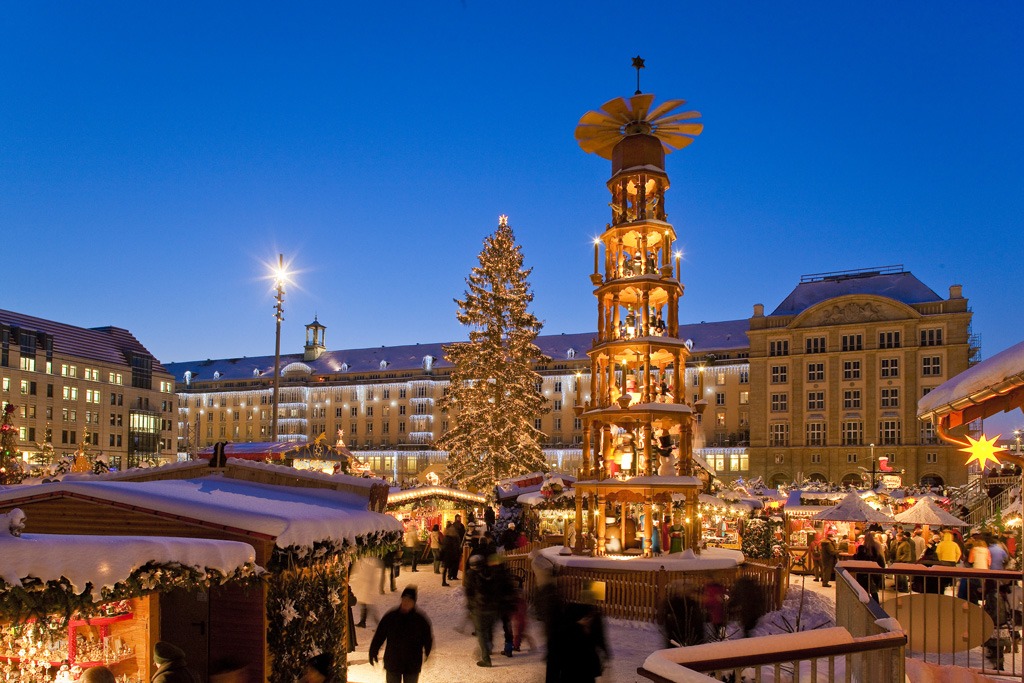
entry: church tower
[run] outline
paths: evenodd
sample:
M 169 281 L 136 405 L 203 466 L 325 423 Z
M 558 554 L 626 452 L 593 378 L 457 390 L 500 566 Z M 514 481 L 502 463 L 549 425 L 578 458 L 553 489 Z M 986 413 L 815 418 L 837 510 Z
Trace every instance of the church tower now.
M 318 359 L 326 350 L 325 335 L 326 327 L 318 322 L 316 315 L 313 322 L 305 326 L 306 332 L 306 339 L 304 347 L 304 361 L 310 361 Z
M 684 290 L 681 278 L 679 253 L 672 254 L 677 231 L 668 220 L 665 197 L 671 183 L 665 170 L 665 155 L 688 145 L 703 131 L 697 111 L 678 111 L 686 101 L 670 99 L 654 107 L 654 96 L 639 92 L 639 70 L 644 63 L 637 57 L 638 89 L 634 97 L 613 99 L 581 118 L 574 135 L 583 150 L 611 160 L 610 195 L 610 221 L 594 244 L 594 270 L 590 277 L 597 301 L 597 336 L 591 349 L 591 399 L 577 410 L 583 423 L 583 452 L 580 478 L 595 482 L 591 488 L 602 504 L 620 500 L 647 501 L 644 537 L 651 541 L 651 504 L 664 503 L 671 511 L 671 496 L 662 487 L 676 484 L 675 493 L 686 492 L 687 545 L 694 547 L 700 535 L 695 506 L 699 483 L 693 476 L 692 438 L 696 408 L 685 401 L 684 368 L 690 351 L 678 334 L 678 306 Z M 604 551 L 605 514 L 598 514 L 594 522 L 599 540 L 599 553 Z M 611 487 L 633 482 L 639 487 L 648 483 L 654 486 L 631 492 L 631 498 Z M 625 544 L 628 533 L 619 534 Z

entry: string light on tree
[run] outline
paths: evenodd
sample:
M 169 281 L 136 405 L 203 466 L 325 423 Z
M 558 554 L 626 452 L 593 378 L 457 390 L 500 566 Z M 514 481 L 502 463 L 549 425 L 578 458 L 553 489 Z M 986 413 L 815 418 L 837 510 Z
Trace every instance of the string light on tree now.
M 453 427 L 436 441 L 437 449 L 449 451 L 447 467 L 451 480 L 461 488 L 491 489 L 496 481 L 546 468 L 540 441 L 543 435 L 534 427 L 535 420 L 548 410 L 545 399 L 538 389 L 541 378 L 532 366 L 548 360 L 534 342 L 543 324 L 527 309 L 534 298 L 527 279 L 533 269 L 523 269 L 523 256 L 506 216 L 502 215 L 496 232 L 486 238 L 477 265 L 466 279 L 468 287 L 463 299 L 456 299 L 458 321 L 469 328 L 469 341 L 444 346 L 445 357 L 453 364 L 449 393 L 440 401 L 440 408 L 453 414 Z
M 16 407 L 8 402 L 3 408 L 2 422 L 0 422 L 0 484 L 4 485 L 19 484 L 25 475 L 19 462 L 20 454 L 17 446 L 18 436 L 13 423 L 13 418 Z

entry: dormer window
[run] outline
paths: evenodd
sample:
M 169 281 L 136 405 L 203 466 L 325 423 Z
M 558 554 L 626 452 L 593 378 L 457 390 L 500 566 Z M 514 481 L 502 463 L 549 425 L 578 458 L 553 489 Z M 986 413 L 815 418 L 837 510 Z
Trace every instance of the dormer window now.
M 347 362 L 343 362 L 340 368 L 341 372 L 348 372 L 349 370 L 349 366 Z
M 388 367 L 389 363 L 385 360 L 381 360 L 379 366 L 380 370 L 384 370 Z
M 183 378 L 186 385 L 187 386 L 191 384 L 192 378 L 192 372 L 188 370 L 184 372 Z
M 576 353 L 575 349 L 571 348 L 567 350 L 567 359 L 574 359 L 576 354 Z

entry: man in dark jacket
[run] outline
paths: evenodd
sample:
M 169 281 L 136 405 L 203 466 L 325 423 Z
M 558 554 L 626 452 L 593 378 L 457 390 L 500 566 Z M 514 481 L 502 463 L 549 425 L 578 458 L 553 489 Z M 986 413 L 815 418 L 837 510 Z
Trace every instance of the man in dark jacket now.
M 182 649 L 166 641 L 159 641 L 154 646 L 153 656 L 154 662 L 158 667 L 152 678 L 152 683 L 199 683 L 199 677 L 186 666 L 186 655 Z
M 415 587 L 409 586 L 402 591 L 400 606 L 387 612 L 380 621 L 369 647 L 369 663 L 373 666 L 377 661 L 380 648 L 387 641 L 384 657 L 384 665 L 387 683 L 417 683 L 423 662 L 430 654 L 433 642 L 431 624 L 425 615 L 416 608 L 417 591 Z

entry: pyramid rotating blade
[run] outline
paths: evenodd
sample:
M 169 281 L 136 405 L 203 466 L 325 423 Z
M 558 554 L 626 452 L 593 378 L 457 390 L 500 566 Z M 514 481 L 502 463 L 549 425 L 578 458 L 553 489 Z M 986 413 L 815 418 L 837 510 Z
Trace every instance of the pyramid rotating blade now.
M 602 105 L 601 110 L 606 113 L 615 120 L 621 123 L 627 123 L 632 120 L 632 114 L 627 103 L 624 98 L 620 97 L 609 101 Z
M 690 120 L 696 119 L 701 117 L 700 112 L 694 111 L 689 111 L 664 117 L 658 120 L 652 120 L 652 125 L 661 126 L 665 124 L 669 124 L 677 121 Z
M 677 124 L 659 125 L 655 131 L 655 135 L 670 134 L 684 134 L 694 136 L 700 135 L 703 129 L 703 124 L 699 123 L 675 123 Z
M 681 100 L 668 100 L 662 103 L 649 113 L 648 118 L 649 121 L 655 121 L 660 117 L 668 113 L 672 110 L 684 105 L 687 101 L 679 99 Z
M 642 94 L 633 96 L 629 101 L 630 108 L 632 112 L 631 120 L 639 121 L 642 120 L 647 120 L 647 116 L 654 99 L 654 94 Z
M 588 111 L 580 119 L 578 126 L 602 126 L 618 128 L 621 124 L 615 119 L 603 112 L 593 111 Z

